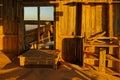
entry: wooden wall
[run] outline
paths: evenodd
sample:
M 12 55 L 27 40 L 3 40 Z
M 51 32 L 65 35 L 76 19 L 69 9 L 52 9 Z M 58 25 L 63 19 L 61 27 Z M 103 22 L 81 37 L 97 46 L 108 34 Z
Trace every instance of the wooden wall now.
M 12 0 L 6 0 L 8 1 L 4 0 L 0 0 L 2 5 L 3 5 L 1 11 L 2 23 L 1 21 L 2 24 L 0 26 L 0 50 L 6 53 L 7 54 L 16 55 L 18 51 L 18 35 L 17 37 L 18 33 L 18 29 L 16 19 L 17 12 L 16 11 L 17 6 L 16 1 Z
M 90 37 L 91 36 L 99 33 L 105 31 L 107 32 L 108 20 L 107 22 L 108 17 L 107 10 L 108 12 L 107 5 L 97 4 L 83 4 L 82 7 L 82 36 Z
M 61 51 L 62 57 L 68 59 L 66 58 L 72 57 L 71 59 L 73 59 L 73 56 L 76 57 L 72 54 L 75 53 L 71 50 L 74 50 L 73 46 L 76 47 L 77 45 L 81 46 L 83 46 L 78 43 L 74 43 L 75 40 L 65 40 L 68 39 L 74 39 L 76 37 L 87 37 L 87 38 L 100 33 L 104 31 L 106 32 L 105 36 L 108 37 L 112 37 L 116 35 L 116 37 L 119 37 L 119 20 L 120 22 L 119 17 L 119 6 L 118 2 L 114 2 L 110 3 L 111 0 L 78 0 L 78 2 L 74 0 L 67 0 L 72 2 L 63 1 L 59 2 L 59 6 L 56 7 L 56 21 L 56 49 L 62 50 Z M 79 49 L 81 49 L 80 47 Z M 81 52 L 83 51 L 79 51 Z M 82 53 L 78 53 L 80 54 Z
M 114 4 L 113 7 L 113 21 L 114 31 L 114 35 L 118 37 L 120 40 L 120 4 Z
M 62 47 L 61 45 L 58 44 L 62 44 L 62 40 L 65 38 L 67 38 L 67 36 L 71 36 L 75 34 L 75 27 L 76 15 L 75 17 L 76 13 L 76 6 L 70 6 L 70 4 L 65 3 L 68 1 L 65 1 L 58 4 L 60 5 L 57 7 L 56 8 L 56 14 L 57 12 L 56 17 L 57 18 L 56 25 L 56 41 L 57 45 L 56 43 L 56 49 L 60 49 L 61 51 Z
M 120 14 L 120 8 L 119 4 L 110 4 L 114 7 L 111 8 L 111 12 L 113 12 L 113 16 L 111 13 L 111 18 L 108 13 L 110 12 L 108 7 L 109 7 L 107 2 L 111 0 L 57 0 L 58 2 L 55 3 L 59 3 L 58 4 L 55 9 L 56 27 L 56 45 L 56 49 L 58 49 L 62 51 L 60 52 L 64 51 L 63 45 L 64 39 L 75 38 L 75 36 L 79 37 L 80 38 L 79 36 L 83 36 L 83 37 L 87 35 L 87 37 L 89 37 L 103 31 L 107 31 L 106 36 L 109 36 L 110 32 L 108 27 L 111 25 L 114 31 L 113 31 L 115 36 L 119 37 L 120 35 L 120 27 L 119 29 L 120 23 L 120 17 L 119 12 Z M 24 1 L 22 0 L 16 0 L 18 1 L 12 0 L 0 0 L 0 3 L 4 4 L 3 5 L 3 6 L 0 4 L 0 44 L 0 50 L 2 50 L 2 51 L 15 54 L 19 52 L 23 49 L 24 43 L 24 32 L 23 19 L 23 15 L 22 10 L 23 12 L 23 6 L 22 6 L 20 1 Z M 74 40 L 71 41 L 67 40 L 69 42 L 65 45 L 67 45 L 70 47 L 69 50 L 71 49 L 72 51 L 72 47 L 69 46 L 73 44 L 74 44 Z M 33 1 L 31 0 L 23 0 L 26 2 Z M 38 1 L 44 1 L 42 0 L 35 0 Z M 45 1 L 50 1 L 50 0 L 44 0 Z M 69 56 L 70 52 L 70 50 L 68 53 Z M 87 3 L 87 2 L 91 2 L 92 3 Z M 76 46 L 77 43 L 75 43 L 75 46 Z M 51 0 L 52 1 L 56 1 L 55 0 Z M 101 2 L 100 4 L 97 2 Z M 108 20 L 112 20 L 111 22 Z M 65 53 L 67 49 L 68 48 L 66 48 Z M 97 3 L 94 2 L 96 1 Z M 60 2 L 58 1 L 62 1 Z M 4 8 L 1 8 L 2 7 Z

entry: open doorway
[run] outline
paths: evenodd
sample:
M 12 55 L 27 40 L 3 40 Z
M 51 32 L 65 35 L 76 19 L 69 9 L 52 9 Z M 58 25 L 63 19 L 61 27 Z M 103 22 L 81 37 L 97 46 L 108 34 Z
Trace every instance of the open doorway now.
M 38 49 L 36 48 L 42 49 L 40 48 L 49 49 L 54 49 L 54 26 L 55 28 L 54 23 L 54 6 L 25 6 L 24 9 L 24 38 L 25 50 L 27 50 L 31 48 L 33 48 Z

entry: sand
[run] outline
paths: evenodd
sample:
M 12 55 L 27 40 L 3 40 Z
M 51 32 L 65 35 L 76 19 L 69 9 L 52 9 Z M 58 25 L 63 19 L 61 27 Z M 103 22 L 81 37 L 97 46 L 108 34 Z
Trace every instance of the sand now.
M 19 63 L 12 63 L 8 64 L 4 67 L 1 69 L 0 70 L 0 80 L 120 80 L 120 78 L 118 77 L 113 76 L 106 74 L 100 74 L 97 72 L 93 70 L 86 68 L 80 67 L 77 65 L 64 62 L 62 62 L 60 66 L 59 66 L 57 70 L 55 70 L 51 68 L 35 67 L 36 66 L 32 67 L 31 66 L 27 67 L 21 67 L 17 64 Z

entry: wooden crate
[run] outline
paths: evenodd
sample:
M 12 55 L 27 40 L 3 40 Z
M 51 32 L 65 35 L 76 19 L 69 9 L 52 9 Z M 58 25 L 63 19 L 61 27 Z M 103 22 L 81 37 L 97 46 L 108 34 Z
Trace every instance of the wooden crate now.
M 20 64 L 20 66 L 31 65 L 53 65 L 53 68 L 56 69 L 57 69 L 57 64 L 59 60 L 59 52 L 55 50 L 30 50 L 24 53 L 24 54 L 19 56 Z

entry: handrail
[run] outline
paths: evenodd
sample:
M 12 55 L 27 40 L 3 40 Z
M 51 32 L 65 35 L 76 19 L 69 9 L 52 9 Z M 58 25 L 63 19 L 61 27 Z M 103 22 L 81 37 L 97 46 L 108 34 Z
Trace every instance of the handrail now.
M 37 29 L 33 29 L 25 32 L 25 37 L 24 35 L 25 40 L 25 44 L 29 44 L 30 42 L 37 41 L 37 37 L 38 29 L 36 28 Z

